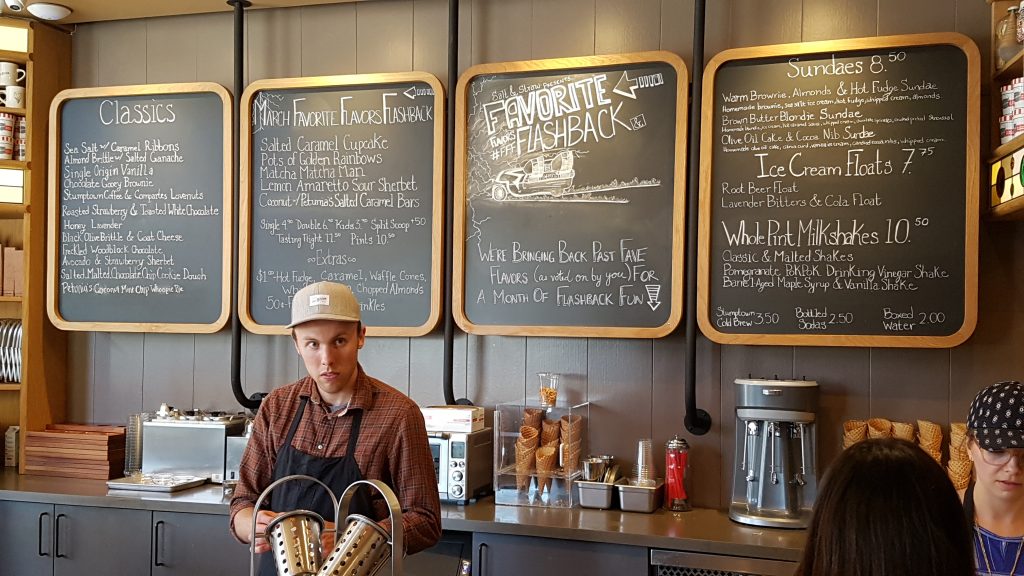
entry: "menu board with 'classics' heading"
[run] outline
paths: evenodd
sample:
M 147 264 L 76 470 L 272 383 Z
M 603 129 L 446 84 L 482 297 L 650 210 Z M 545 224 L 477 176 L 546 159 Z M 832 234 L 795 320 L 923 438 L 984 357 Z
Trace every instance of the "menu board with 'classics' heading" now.
M 230 96 L 224 88 L 211 82 L 94 88 L 66 90 L 57 95 L 50 108 L 47 312 L 56 327 L 67 330 L 206 333 L 219 331 L 229 317 L 231 237 Z
M 926 34 L 738 49 L 715 55 L 704 76 L 698 309 L 701 331 L 719 343 L 866 346 L 949 347 L 968 339 L 976 323 L 977 288 L 979 60 L 976 45 L 959 34 Z

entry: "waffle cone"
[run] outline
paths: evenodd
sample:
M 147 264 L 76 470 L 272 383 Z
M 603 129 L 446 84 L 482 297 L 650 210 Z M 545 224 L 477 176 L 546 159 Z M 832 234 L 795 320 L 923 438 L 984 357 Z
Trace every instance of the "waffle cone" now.
M 949 445 L 949 457 L 950 461 L 965 461 L 969 460 L 968 452 L 966 442 L 965 441 L 957 445 L 952 442 Z
M 852 439 L 849 435 L 844 435 L 842 447 L 846 449 L 852 446 L 858 442 L 865 440 L 867 438 Z
M 570 443 L 577 442 L 581 439 L 582 433 L 582 418 L 577 415 L 572 415 L 571 421 L 568 415 L 561 417 L 560 425 L 561 437 L 562 441 Z
M 971 475 L 973 464 L 970 460 L 951 460 L 947 464 L 947 470 L 951 478 L 956 477 L 958 478 Z
M 941 450 L 932 450 L 925 448 L 922 445 L 922 449 L 938 463 L 941 465 L 942 461 Z
M 516 470 L 516 482 L 517 490 L 522 491 L 528 490 L 530 482 L 532 469 L 534 469 L 536 449 L 528 448 L 521 447 L 517 442 L 516 449 L 516 458 L 515 462 Z
M 934 442 L 941 446 L 942 436 L 942 431 L 939 425 L 930 421 L 918 420 L 917 422 L 919 433 L 920 441 L 922 445 L 926 444 L 930 444 Z
M 568 474 L 580 469 L 581 451 L 578 449 L 575 450 L 567 449 L 567 445 L 562 444 L 563 448 L 562 464 L 563 468 Z
M 557 448 L 546 446 L 537 450 L 536 455 L 536 464 L 538 484 L 538 492 L 541 493 L 546 489 L 550 492 L 551 474 L 553 473 L 557 459 Z
M 970 482 L 970 477 L 969 475 L 965 478 L 950 478 L 955 490 L 963 490 L 967 488 Z
M 541 445 L 547 445 L 553 440 L 558 441 L 560 437 L 560 426 L 559 421 L 553 421 L 545 420 L 542 422 L 541 435 Z
M 867 436 L 868 425 L 866 421 L 858 420 L 849 420 L 844 423 L 843 445 L 844 449 L 860 441 L 864 440 Z
M 540 430 L 544 412 L 538 408 L 525 408 L 523 411 L 523 425 L 532 427 L 538 430 Z
M 868 420 L 868 438 L 888 438 L 892 437 L 892 424 L 889 420 L 882 418 L 873 418 Z
M 539 443 L 539 436 L 538 429 L 530 426 L 522 426 L 520 429 L 520 437 L 517 441 L 517 444 L 521 444 L 525 447 L 536 448 Z
M 966 423 L 962 422 L 953 422 L 950 426 L 950 432 L 951 436 L 957 435 L 962 436 L 966 436 L 967 430 Z
M 843 423 L 844 433 L 853 431 L 861 429 L 865 429 L 865 435 L 866 433 L 867 422 L 863 420 L 858 420 L 854 419 L 852 420 L 848 420 Z
M 914 440 L 914 425 L 910 423 L 900 422 L 892 422 L 892 429 L 893 437 L 913 442 Z

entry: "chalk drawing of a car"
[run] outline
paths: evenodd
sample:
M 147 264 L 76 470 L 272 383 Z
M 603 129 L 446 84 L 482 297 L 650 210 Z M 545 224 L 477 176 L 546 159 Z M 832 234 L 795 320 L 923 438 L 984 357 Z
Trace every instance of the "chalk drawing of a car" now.
M 563 150 L 549 156 L 539 156 L 529 160 L 522 166 L 503 170 L 495 177 L 491 191 L 492 199 L 499 201 L 515 198 L 524 198 L 540 196 L 558 197 L 572 188 L 575 172 L 573 168 L 574 153 L 570 150 Z

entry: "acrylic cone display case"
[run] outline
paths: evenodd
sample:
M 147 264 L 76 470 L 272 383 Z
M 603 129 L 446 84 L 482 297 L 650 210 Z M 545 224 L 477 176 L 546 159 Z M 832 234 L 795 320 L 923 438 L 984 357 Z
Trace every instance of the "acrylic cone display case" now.
M 521 403 L 497 404 L 494 414 L 494 472 L 495 504 L 567 508 L 578 504 L 578 494 L 572 484 L 581 477 L 581 460 L 587 453 L 587 421 L 589 402 L 580 404 L 543 407 L 539 404 Z

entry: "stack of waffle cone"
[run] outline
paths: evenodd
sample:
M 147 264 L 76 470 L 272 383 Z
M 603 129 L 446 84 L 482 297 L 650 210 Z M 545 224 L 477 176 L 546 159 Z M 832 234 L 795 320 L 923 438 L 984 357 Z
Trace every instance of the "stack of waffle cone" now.
M 947 465 L 947 474 L 957 490 L 961 490 L 966 489 L 971 479 L 972 463 L 970 460 L 955 460 L 951 459 Z
M 580 441 L 582 434 L 582 417 L 577 414 L 562 416 L 560 420 L 561 436 L 562 442 L 570 444 Z
M 941 426 L 930 421 L 918 420 L 918 442 L 921 448 L 941 464 L 941 455 L 942 435 Z
M 520 435 L 515 444 L 516 464 L 516 480 L 517 490 L 521 491 L 525 491 L 529 489 L 532 471 L 535 466 L 535 459 L 537 450 L 537 446 L 540 438 L 537 428 L 523 425 L 520 429 Z
M 559 441 L 560 437 L 560 425 L 559 421 L 542 420 L 542 424 L 540 444 L 543 446 L 548 444 L 553 441 Z
M 892 422 L 892 429 L 893 437 L 913 442 L 915 440 L 914 435 L 914 425 L 910 423 L 900 422 Z
M 557 461 L 557 448 L 553 446 L 545 446 L 536 450 L 537 489 L 538 494 L 543 493 L 546 488 L 550 493 L 551 477 L 554 472 Z
M 562 466 L 565 472 L 570 474 L 580 469 L 581 451 L 581 442 L 579 441 L 572 443 L 562 443 Z
M 845 449 L 860 441 L 866 439 L 868 426 L 866 421 L 860 420 L 849 420 L 844 422 L 843 447 Z
M 889 420 L 882 418 L 872 418 L 867 421 L 868 427 L 867 433 L 869 438 L 888 438 L 892 437 L 892 424 Z
M 949 452 L 951 461 L 955 460 L 968 461 L 967 437 L 966 424 L 961 422 L 959 423 L 955 422 L 951 423 L 950 432 Z
M 538 408 L 525 408 L 523 411 L 523 426 L 529 426 L 538 430 L 538 432 L 541 428 L 544 411 Z

